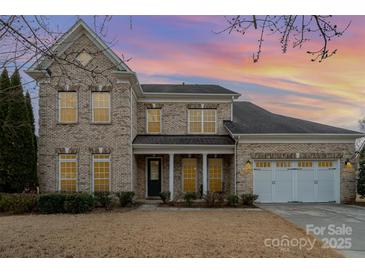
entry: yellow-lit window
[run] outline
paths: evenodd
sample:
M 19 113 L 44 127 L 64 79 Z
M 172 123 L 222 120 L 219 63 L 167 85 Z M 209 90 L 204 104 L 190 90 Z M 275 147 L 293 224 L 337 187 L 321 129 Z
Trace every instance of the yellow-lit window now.
M 200 110 L 189 110 L 189 125 L 190 133 L 201 133 L 202 131 L 202 111 Z
M 291 166 L 291 162 L 289 161 L 277 161 L 276 164 L 277 167 L 280 168 L 290 168 Z
M 312 161 L 299 161 L 298 163 L 298 167 L 304 168 L 302 167 L 312 167 L 313 164 Z
M 209 187 L 209 191 L 214 192 L 221 192 L 222 190 L 222 184 L 223 168 L 222 163 L 223 165 L 223 160 L 219 158 L 210 158 L 208 159 L 208 163 Z
M 333 166 L 333 162 L 331 161 L 319 161 L 318 163 L 318 167 L 331 167 Z
M 203 129 L 204 133 L 215 133 L 216 129 L 216 111 L 214 110 L 203 110 Z
M 161 131 L 161 109 L 147 109 L 147 132 L 150 133 L 160 133 Z
M 271 167 L 271 162 L 269 161 L 256 161 L 255 163 L 256 167 L 261 168 L 267 168 Z
M 59 157 L 59 174 L 60 182 L 59 189 L 60 191 L 69 192 L 75 192 L 77 189 L 77 170 L 78 166 L 77 159 L 77 155 L 75 154 L 60 154 Z
M 109 123 L 110 121 L 110 92 L 92 92 L 92 121 L 95 123 Z
M 183 191 L 186 192 L 196 192 L 197 169 L 197 159 L 191 158 L 186 158 L 182 160 L 182 167 L 183 173 L 182 171 L 183 179 Z
M 216 131 L 216 110 L 212 109 L 190 109 L 189 112 L 189 132 L 192 133 L 215 133 Z
M 75 92 L 59 92 L 59 122 L 64 123 L 76 123 L 77 121 L 77 93 Z
M 108 154 L 94 154 L 93 157 L 93 182 L 94 192 L 108 192 L 110 189 L 110 155 Z

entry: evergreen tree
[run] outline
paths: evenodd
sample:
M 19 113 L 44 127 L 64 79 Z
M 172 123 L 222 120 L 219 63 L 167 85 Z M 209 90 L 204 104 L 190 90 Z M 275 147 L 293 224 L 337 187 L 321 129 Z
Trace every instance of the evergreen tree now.
M 11 88 L 10 95 L 8 99 L 8 109 L 6 118 L 3 126 L 5 138 L 4 156 L 7 166 L 7 171 L 6 192 L 22 192 L 25 188 L 34 187 L 34 162 L 35 158 L 34 153 L 34 141 L 32 133 L 32 128 L 29 122 L 26 103 L 21 84 L 20 76 L 17 69 L 11 77 Z
M 34 161 L 31 163 L 35 166 L 32 167 L 33 173 L 32 177 L 33 181 L 33 186 L 36 186 L 38 182 L 37 177 L 37 139 L 35 133 L 35 123 L 32 105 L 31 98 L 29 92 L 26 92 L 25 101 L 26 99 L 26 104 L 28 115 L 28 120 L 30 124 L 32 132 L 33 143 L 34 147 Z
M 8 108 L 7 103 L 8 95 L 10 91 L 10 81 L 6 67 L 2 72 L 0 76 L 0 152 L 1 152 L 4 151 L 5 147 L 4 132 L 3 127 L 4 123 L 7 113 Z M 6 162 L 4 158 L 4 154 L 0 153 L 0 192 L 4 191 L 4 190 L 6 183 L 7 171 Z
M 365 197 L 365 147 L 364 147 L 360 154 L 359 161 L 359 172 L 357 182 L 357 191 L 360 196 Z

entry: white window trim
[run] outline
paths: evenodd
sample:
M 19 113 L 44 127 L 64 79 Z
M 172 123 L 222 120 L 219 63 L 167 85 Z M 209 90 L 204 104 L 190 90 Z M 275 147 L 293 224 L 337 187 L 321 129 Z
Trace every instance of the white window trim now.
M 112 171 L 112 167 L 111 154 L 106 153 L 102 153 L 102 154 L 107 155 L 109 155 L 109 158 L 107 159 L 95 159 L 94 155 L 100 155 L 98 154 L 92 154 L 92 164 L 91 168 L 92 172 L 91 178 L 92 176 L 91 185 L 91 192 L 94 193 L 94 162 L 109 162 L 109 182 L 109 193 L 111 190 L 111 185 Z
M 188 134 L 193 134 L 198 135 L 202 134 L 211 135 L 217 134 L 217 130 L 218 126 L 217 127 L 218 122 L 217 115 L 217 109 L 188 109 Z M 191 132 L 190 129 L 190 111 L 192 110 L 200 110 L 201 112 L 201 118 L 202 116 L 201 123 L 201 132 Z M 204 132 L 204 110 L 213 110 L 215 115 L 215 131 L 213 132 Z
M 198 192 L 198 171 L 199 173 L 198 168 L 198 158 L 192 158 L 184 157 L 183 159 L 182 157 L 181 163 L 182 177 L 181 175 L 182 179 L 182 183 L 181 188 L 183 193 L 185 193 L 184 184 L 184 171 L 183 173 L 184 165 L 184 159 L 195 159 L 196 166 L 195 183 L 195 192 Z
M 146 122 L 145 120 L 146 124 L 146 133 L 149 134 L 161 134 L 162 130 L 162 108 L 151 108 L 147 109 L 146 110 L 146 120 L 145 118 Z M 148 127 L 148 110 L 152 110 L 151 109 L 160 109 L 160 131 L 158 132 L 149 132 Z
M 76 167 L 76 191 L 74 192 L 78 192 L 79 190 L 79 159 L 78 154 L 73 154 L 61 153 L 59 154 L 58 155 L 58 191 L 61 191 L 61 162 L 76 162 L 77 166 Z M 76 155 L 76 159 L 62 159 L 61 161 L 61 155 Z
M 209 192 L 210 190 L 210 180 L 209 171 L 210 167 L 209 162 L 210 159 L 221 159 L 221 171 L 222 169 L 221 176 L 221 191 L 223 191 L 224 172 L 224 158 L 218 157 L 216 158 L 208 158 L 207 161 L 207 174 L 208 172 L 207 181 L 207 187 Z
M 58 123 L 63 124 L 77 124 L 78 122 L 78 114 L 79 108 L 78 101 L 79 103 L 78 93 L 75 91 L 58 91 L 58 119 Z M 76 117 L 75 121 L 71 122 L 65 122 L 61 121 L 61 101 L 60 94 L 62 93 L 75 93 L 76 95 Z
M 112 100 L 111 96 L 111 92 L 107 91 L 103 92 L 96 91 L 92 91 L 91 94 L 91 113 L 92 123 L 95 124 L 110 124 L 111 122 L 111 100 Z M 93 98 L 93 94 L 95 94 L 96 93 L 104 93 L 109 94 L 109 107 L 108 105 L 109 113 L 109 119 L 108 121 L 104 121 L 100 122 L 94 120 L 94 110 L 93 103 L 94 105 Z

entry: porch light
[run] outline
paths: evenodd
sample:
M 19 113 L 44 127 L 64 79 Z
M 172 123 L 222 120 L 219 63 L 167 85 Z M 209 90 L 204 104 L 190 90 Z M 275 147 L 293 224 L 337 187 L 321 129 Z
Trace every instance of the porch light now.
M 251 172 L 252 170 L 252 164 L 250 160 L 247 160 L 244 166 L 244 172 L 247 173 Z
M 349 159 L 346 159 L 345 164 L 345 168 L 348 169 L 352 169 L 352 164 Z

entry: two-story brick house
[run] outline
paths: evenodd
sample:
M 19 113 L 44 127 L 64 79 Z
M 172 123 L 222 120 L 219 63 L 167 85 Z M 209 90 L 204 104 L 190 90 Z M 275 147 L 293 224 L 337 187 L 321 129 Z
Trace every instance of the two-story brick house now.
M 39 172 L 40 188 L 42 192 L 62 191 L 134 191 L 138 198 L 156 197 L 162 191 L 170 191 L 173 196 L 180 192 L 221 191 L 231 193 L 256 192 L 261 202 L 277 202 L 300 201 L 306 202 L 329 201 L 343 202 L 353 200 L 356 194 L 355 173 L 353 165 L 354 141 L 361 133 L 274 114 L 248 102 L 236 101 L 240 94 L 216 85 L 190 85 L 140 84 L 136 74 L 80 19 L 71 29 L 60 38 L 50 51 L 57 57 L 49 58 L 46 54 L 26 72 L 39 83 Z

